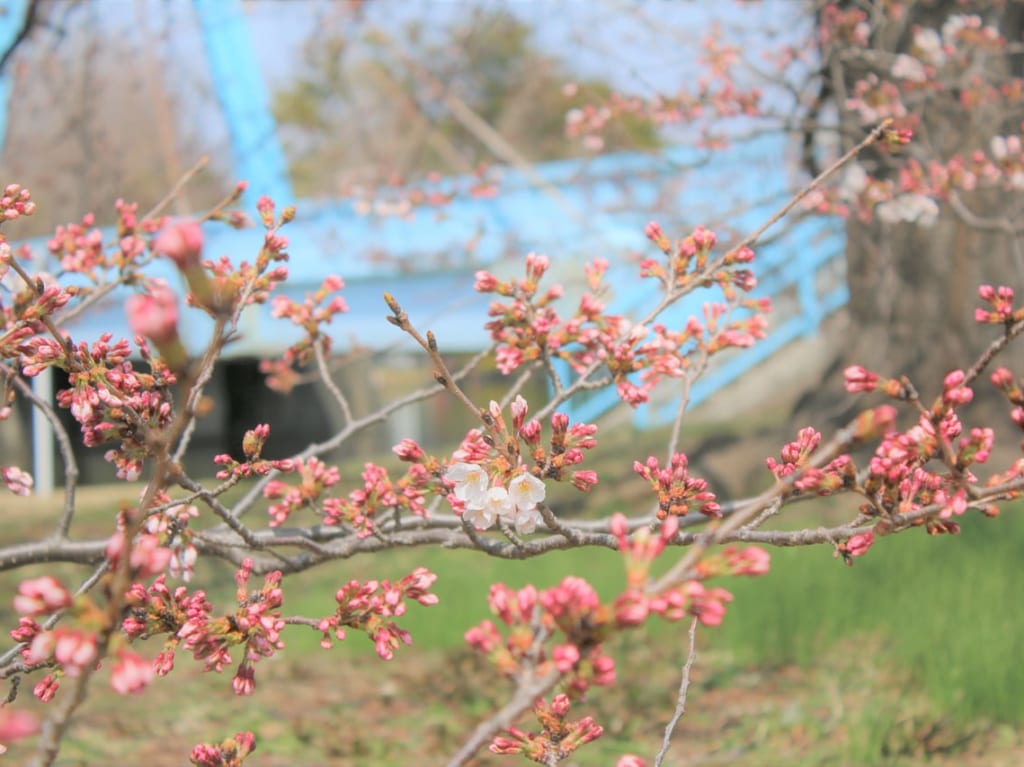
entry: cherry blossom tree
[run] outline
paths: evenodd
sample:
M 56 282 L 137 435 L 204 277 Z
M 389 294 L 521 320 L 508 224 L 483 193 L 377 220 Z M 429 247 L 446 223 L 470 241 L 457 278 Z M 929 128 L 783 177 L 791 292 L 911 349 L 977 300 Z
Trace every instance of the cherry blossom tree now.
M 955 188 L 935 186 L 913 155 L 914 130 L 869 92 L 874 80 L 856 80 L 849 107 L 873 119 L 855 144 L 827 164 L 759 228 L 726 245 L 707 227 L 668 233 L 654 220 L 646 228 L 649 247 L 634 276 L 658 287 L 656 300 L 629 316 L 610 311 L 604 258 L 580 266 L 586 291 L 571 302 L 551 277 L 547 255 L 525 254 L 521 276 L 507 279 L 481 269 L 474 286 L 494 300 L 483 318 L 493 345 L 464 367 L 452 369 L 441 338 L 403 308 L 401 294 L 382 296 L 388 322 L 417 343 L 433 369 L 432 381 L 373 412 L 358 412 L 329 378 L 330 326 L 346 312 L 343 275 L 329 275 L 317 290 L 297 301 L 278 290 L 288 278 L 288 225 L 302 212 L 260 197 L 254 217 L 264 236 L 256 254 L 211 254 L 204 248 L 206 226 L 251 226 L 250 212 L 237 208 L 244 182 L 199 216 L 171 220 L 162 203 L 143 213 L 135 203 L 118 201 L 116 237 L 106 239 L 87 219 L 61 228 L 47 245 L 54 271 L 37 274 L 32 249 L 15 245 L 17 227 L 37 209 L 30 190 L 11 182 L 0 197 L 0 276 L 9 287 L 0 297 L 0 419 L 17 397 L 42 411 L 55 427 L 65 468 L 64 505 L 47 536 L 0 545 L 0 569 L 69 563 L 82 567 L 74 583 L 50 573 L 22 579 L 12 600 L 19 617 L 0 667 L 12 690 L 0 711 L 0 741 L 38 734 L 33 765 L 54 764 L 71 721 L 102 679 L 118 694 L 136 693 L 191 662 L 213 674 L 232 668 L 230 687 L 236 696 L 259 695 L 259 663 L 286 650 L 285 628 L 313 631 L 325 650 L 355 634 L 365 634 L 385 662 L 414 640 L 402 622 L 409 605 L 435 606 L 435 574 L 418 566 L 397 580 L 342 581 L 315 615 L 289 614 L 289 576 L 354 556 L 396 548 L 440 546 L 508 559 L 529 559 L 563 549 L 597 547 L 619 551 L 624 571 L 619 593 L 603 601 L 589 582 L 570 573 L 554 588 L 490 586 L 488 604 L 494 619 L 461 628 L 468 646 L 489 660 L 495 678 L 507 681 L 505 702 L 468 733 L 448 764 L 467 764 L 482 748 L 554 766 L 603 735 L 602 724 L 586 713 L 587 700 L 619 680 L 607 640 L 655 620 L 689 624 L 689 656 L 680 671 L 680 695 L 658 754 L 621 754 L 620 767 L 663 763 L 684 706 L 697 633 L 728 621 L 729 579 L 768 573 L 771 546 L 827 546 L 847 565 L 870 554 L 876 538 L 906 533 L 955 534 L 970 515 L 980 524 L 1024 490 L 1024 457 L 994 453 L 996 428 L 1020 437 L 1024 416 L 1020 372 L 1000 365 L 999 357 L 1024 330 L 1024 314 L 1007 279 L 980 284 L 966 313 L 988 335 L 984 348 L 938 374 L 906 375 L 854 364 L 843 371 L 846 392 L 866 395 L 851 420 L 827 434 L 803 424 L 767 463 L 765 488 L 751 498 L 726 499 L 692 469 L 680 439 L 690 388 L 717 355 L 750 347 L 764 337 L 770 304 L 753 296 L 760 244 L 770 228 L 798 210 L 844 208 L 854 217 L 924 224 L 939 204 L 953 206 Z M 278 365 L 321 375 L 345 424 L 333 437 L 284 459 L 262 457 L 274 436 L 265 424 L 252 423 L 236 453 L 216 456 L 212 482 L 191 475 L 183 466 L 210 377 L 246 312 L 261 304 L 303 332 Z M 647 508 L 582 519 L 563 513 L 550 491 L 561 483 L 579 494 L 600 492 L 601 477 L 587 462 L 602 434 L 598 424 L 571 421 L 565 404 L 595 388 L 614 388 L 624 409 L 638 406 L 665 382 L 676 387 L 680 407 L 662 454 L 623 457 L 650 492 Z M 369 461 L 355 479 L 324 459 L 330 451 L 407 406 L 434 397 L 449 397 L 462 405 L 467 429 L 459 445 L 432 454 L 408 437 L 393 447 L 400 471 Z M 628 98 L 570 114 L 570 131 L 595 143 L 617 110 L 667 121 L 757 111 L 757 95 L 730 82 L 731 52 L 706 43 L 712 76 L 695 91 L 656 106 Z M 138 502 L 113 512 L 102 537 L 73 535 L 77 483 L 72 439 L 105 448 L 112 478 L 137 486 Z M 76 338 L 67 324 L 120 286 L 134 293 L 126 308 L 134 338 Z M 947 161 L 945 172 L 1012 186 L 1020 137 L 1000 134 L 966 166 Z M 981 18 L 957 15 L 936 31 L 944 57 L 1002 42 Z M 796 502 L 844 495 L 860 504 L 843 522 L 792 529 L 783 522 Z M 259 745 L 250 731 L 191 748 L 192 764 L 216 767 L 241 764 Z M 230 604 L 216 604 L 191 579 L 199 558 L 222 559 L 235 569 L 235 594 Z M 506 393 L 496 402 L 475 402 L 461 386 L 469 370 L 487 358 L 507 377 Z M 35 395 L 29 381 L 49 367 L 69 376 L 55 403 L 71 413 L 79 433 L 66 431 L 53 406 Z M 201 353 L 189 357 L 176 329 L 183 312 L 202 312 L 212 323 Z M 708 298 L 702 313 L 676 328 L 663 323 L 665 311 L 695 291 Z M 833 34 L 863 35 L 864 18 L 830 5 L 820 12 Z M 1002 396 L 1002 423 L 976 422 L 969 405 L 986 388 Z M 41 722 L 20 712 L 17 680 L 25 677 L 49 711 Z M 4 465 L 0 472 L 9 493 L 30 494 L 33 479 L 22 467 Z M 180 274 L 182 291 L 148 276 L 154 259 L 170 259 Z M 548 378 L 549 396 L 528 402 L 522 388 L 534 375 Z M 897 167 L 901 185 L 866 170 L 883 161 Z M 920 28 L 918 64 L 934 38 Z M 913 71 L 914 61 L 892 61 L 901 74 Z

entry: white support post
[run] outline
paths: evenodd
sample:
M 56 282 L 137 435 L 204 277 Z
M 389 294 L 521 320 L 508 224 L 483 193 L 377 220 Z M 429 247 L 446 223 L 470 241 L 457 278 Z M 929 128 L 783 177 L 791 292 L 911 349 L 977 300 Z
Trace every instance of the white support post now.
M 55 488 L 54 433 L 53 426 L 39 407 L 33 407 L 32 414 L 33 475 L 36 493 L 43 496 L 53 494 Z M 48 403 L 53 403 L 53 369 L 48 367 L 32 379 L 32 388 L 37 397 Z

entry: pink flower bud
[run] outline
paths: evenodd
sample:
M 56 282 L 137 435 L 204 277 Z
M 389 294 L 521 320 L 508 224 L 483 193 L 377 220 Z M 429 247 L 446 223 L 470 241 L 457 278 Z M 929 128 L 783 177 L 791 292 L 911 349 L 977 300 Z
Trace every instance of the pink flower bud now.
M 854 421 L 854 437 L 859 440 L 867 440 L 881 436 L 893 429 L 897 412 L 892 406 L 884 405 L 860 413 Z
M 203 234 L 200 226 L 196 221 L 189 219 L 165 227 L 153 242 L 153 250 L 173 260 L 179 269 L 184 272 L 193 267 L 199 265 L 203 247 Z
M 999 367 L 991 374 L 990 379 L 993 385 L 1001 389 L 1010 389 L 1014 384 L 1014 378 L 1012 372 L 1005 367 Z
M 33 695 L 44 703 L 51 701 L 55 695 L 59 687 L 59 682 L 48 674 L 45 678 L 33 687 Z
M 98 653 L 95 634 L 70 629 L 58 628 L 54 633 L 54 644 L 53 653 L 56 660 L 64 666 L 65 673 L 70 677 L 78 676 L 82 670 L 96 661 Z
M 408 438 L 404 438 L 400 443 L 391 449 L 400 460 L 408 462 L 417 462 L 423 459 L 425 455 L 423 451 L 415 440 Z
M 18 594 L 14 599 L 14 609 L 20 614 L 26 616 L 37 616 L 51 613 L 70 606 L 72 602 L 71 594 L 53 576 L 42 576 L 38 578 L 22 581 L 19 585 Z
M 571 672 L 580 659 L 580 653 L 578 647 L 573 644 L 563 644 L 555 647 L 552 651 L 552 660 L 557 670 L 561 673 L 566 674 Z
M 475 278 L 474 289 L 479 292 L 493 292 L 497 289 L 499 282 L 495 276 L 484 270 L 476 271 Z
M 660 539 L 666 543 L 674 539 L 679 529 L 679 518 L 673 514 L 663 519 L 660 531 Z
M 36 733 L 39 729 L 39 721 L 36 715 L 30 711 L 16 710 L 6 707 L 0 708 L 0 742 L 10 742 L 28 737 Z M 0 745 L 0 755 L 4 752 Z
M 650 611 L 649 602 L 640 590 L 634 588 L 626 591 L 615 600 L 614 613 L 616 624 L 620 627 L 633 627 L 641 625 L 646 621 Z
M 153 679 L 155 674 L 152 664 L 134 653 L 126 651 L 119 651 L 118 658 L 111 670 L 111 685 L 115 691 L 122 695 L 142 691 Z
M 846 554 L 851 557 L 858 557 L 863 556 L 874 543 L 874 534 L 871 532 L 864 533 L 855 535 L 848 539 L 844 545 Z
M 870 392 L 875 390 L 879 379 L 878 375 L 869 371 L 860 365 L 847 367 L 844 371 L 844 382 L 846 390 L 851 393 L 864 392 Z
M 639 757 L 631 754 L 628 754 L 621 757 L 616 763 L 615 767 L 647 767 L 646 762 Z
M 645 226 L 645 235 L 660 249 L 667 254 L 670 249 L 670 243 L 660 226 L 657 222 L 651 221 Z
M 133 333 L 151 340 L 158 346 L 172 341 L 178 337 L 177 327 L 178 317 L 177 300 L 175 294 L 165 283 L 154 283 L 148 294 L 140 294 L 129 297 L 124 305 L 128 321 Z

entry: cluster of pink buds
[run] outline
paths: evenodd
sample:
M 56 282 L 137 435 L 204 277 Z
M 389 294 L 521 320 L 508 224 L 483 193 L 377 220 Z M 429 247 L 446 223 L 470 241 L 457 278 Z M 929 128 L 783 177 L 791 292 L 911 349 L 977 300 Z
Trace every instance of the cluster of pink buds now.
M 700 578 L 705 579 L 716 576 L 727 575 L 759 576 L 767 574 L 770 568 L 770 555 L 765 549 L 755 546 L 742 547 L 728 546 L 720 550 L 714 550 L 710 553 L 705 555 L 695 568 Z
M 18 587 L 18 592 L 14 599 L 13 605 L 16 612 L 23 616 L 36 617 L 53 613 L 71 606 L 72 600 L 70 592 L 55 578 L 51 576 L 42 576 L 22 581 Z
M 296 470 L 296 462 L 291 459 L 269 460 L 261 459 L 262 450 L 269 436 L 270 428 L 268 424 L 260 424 L 245 433 L 242 446 L 245 462 L 238 462 L 228 454 L 220 454 L 214 457 L 213 462 L 222 467 L 215 475 L 219 480 L 240 479 L 255 476 L 267 476 L 273 469 L 286 473 Z
M 148 438 L 170 424 L 172 408 L 163 393 L 176 379 L 165 367 L 154 368 L 151 374 L 136 371 L 129 359 L 132 349 L 125 339 L 113 344 L 111 334 L 105 334 L 91 346 L 83 342 L 75 346 L 42 336 L 31 338 L 17 349 L 22 358 L 24 376 L 36 376 L 48 367 L 58 367 L 68 372 L 70 386 L 57 393 L 59 406 L 70 409 L 72 415 L 81 425 L 84 443 L 90 447 L 119 439 L 120 445 L 104 454 L 105 459 L 118 467 L 118 477 L 131 480 L 138 476 L 144 460 L 152 455 L 153 446 Z
M 197 767 L 241 767 L 245 759 L 255 750 L 256 742 L 254 734 L 248 731 L 238 733 L 232 738 L 227 739 L 219 744 L 198 744 L 192 750 L 189 757 L 191 763 Z
M 438 596 L 428 591 L 438 576 L 421 567 L 395 583 L 385 580 L 379 582 L 374 580 L 363 583 L 354 580 L 337 591 L 335 599 L 338 604 L 337 610 L 332 616 L 321 619 L 316 623 L 316 629 L 323 633 L 322 648 L 329 649 L 332 645 L 332 638 L 342 642 L 346 637 L 345 627 L 365 632 L 374 644 L 377 653 L 383 660 L 390 660 L 402 643 L 407 645 L 412 643 L 412 638 L 408 631 L 400 628 L 392 619 L 404 615 L 408 601 L 414 601 L 424 606 L 432 606 L 438 604 Z
M 591 716 L 578 721 L 568 721 L 571 702 L 567 695 L 559 694 L 549 704 L 542 699 L 534 704 L 534 713 L 542 728 L 540 733 L 530 733 L 513 726 L 507 729 L 508 736 L 496 736 L 489 747 L 494 754 L 520 754 L 534 762 L 541 764 L 557 764 L 566 759 L 581 746 L 600 737 L 604 729 L 595 723 Z
M 96 632 L 77 628 L 58 627 L 51 630 L 39 630 L 32 638 L 28 646 L 22 649 L 22 656 L 26 664 L 56 664 L 64 675 L 71 677 L 78 677 L 85 668 L 92 667 L 99 659 Z M 36 696 L 45 701 L 44 695 L 40 695 L 40 685 L 36 685 Z M 18 636 L 19 641 L 25 641 L 24 636 Z M 53 690 L 56 691 L 56 684 L 52 684 Z
M 307 460 L 295 459 L 286 466 L 282 466 L 281 470 L 297 473 L 301 482 L 296 488 L 278 480 L 271 480 L 264 488 L 264 498 L 281 501 L 269 506 L 268 511 L 271 517 L 271 526 L 279 526 L 285 523 L 291 514 L 302 508 L 312 508 L 327 489 L 340 481 L 340 473 L 337 467 L 329 467 L 317 458 L 313 457 Z
M 767 467 L 777 480 L 783 480 L 796 473 L 797 477 L 793 484 L 794 491 L 814 492 L 820 495 L 829 495 L 845 487 L 850 487 L 855 480 L 855 467 L 849 455 L 840 455 L 821 469 L 808 465 L 808 460 L 820 443 L 821 434 L 809 426 L 799 431 L 797 440 L 787 444 L 781 450 L 781 462 L 769 456 L 766 460 Z
M 35 210 L 35 204 L 32 200 L 30 191 L 19 184 L 13 183 L 6 186 L 0 199 L 0 218 L 6 221 L 12 221 L 24 216 L 31 216 Z
M 668 258 L 667 265 L 654 258 L 644 258 L 640 264 L 640 275 L 644 278 L 653 277 L 659 280 L 667 291 L 682 290 L 698 283 L 705 284 L 713 282 L 721 286 L 727 297 L 732 298 L 732 286 L 748 293 L 756 287 L 757 281 L 749 269 L 735 267 L 753 262 L 755 255 L 753 250 L 747 246 L 730 248 L 718 261 L 712 262 L 711 252 L 717 243 L 717 234 L 700 225 L 688 235 L 673 245 L 665 235 L 659 224 L 651 221 L 645 229 L 645 234 Z
M 981 285 L 978 290 L 978 295 L 989 307 L 976 309 L 974 317 L 976 322 L 994 324 L 1009 324 L 1024 320 L 1024 307 L 1015 310 L 1013 306 L 1014 292 L 1012 288 L 1004 285 L 996 287 L 989 285 Z
M 57 670 L 36 684 L 33 693 L 43 702 L 49 702 L 57 693 L 61 676 L 76 677 L 99 661 L 98 634 L 88 626 L 95 624 L 96 607 L 86 598 L 76 604 L 65 587 L 49 575 L 21 582 L 14 603 L 15 610 L 21 614 L 18 627 L 10 632 L 11 637 L 22 645 L 21 655 L 27 666 L 55 666 Z M 117 650 L 117 659 L 111 667 L 110 685 L 121 695 L 142 690 L 152 679 L 155 673 L 152 664 L 124 648 Z M 33 619 L 68 609 L 81 623 L 76 626 L 60 626 L 47 630 Z
M 519 473 L 519 468 L 510 469 L 510 461 L 521 455 L 529 457 L 533 464 L 532 475 L 547 480 L 562 481 L 568 477 L 577 489 L 586 492 L 598 482 L 597 473 L 591 470 L 573 469 L 584 461 L 584 452 L 596 446 L 597 425 L 578 423 L 570 425 L 568 415 L 558 412 L 553 413 L 550 419 L 551 436 L 546 448 L 542 443 L 543 426 L 537 418 L 527 421 L 528 403 L 522 396 L 517 396 L 510 405 L 512 430 L 508 430 L 498 404 L 492 401 L 488 412 L 483 415 L 486 423 L 497 433 L 503 435 L 509 434 L 512 439 L 505 439 L 504 450 L 492 464 L 493 473 L 503 475 Z M 476 460 L 486 458 L 491 451 L 484 451 Z M 467 454 L 467 459 L 473 460 L 473 456 Z
M 463 181 L 453 186 L 450 179 L 442 179 L 437 173 L 428 175 L 425 184 L 415 185 L 399 174 L 392 174 L 381 184 L 350 184 L 343 187 L 340 194 L 353 198 L 353 209 L 362 216 L 413 218 L 419 209 L 439 211 L 459 197 L 482 198 L 495 197 L 500 187 L 486 163 L 480 163 L 473 169 L 473 173 Z
M 323 330 L 337 314 L 348 312 L 348 307 L 343 297 L 335 296 L 325 304 L 328 296 L 341 290 L 345 285 L 341 277 L 332 275 L 325 278 L 320 288 L 312 294 L 307 293 L 303 302 L 299 303 L 284 295 L 278 295 L 272 301 L 272 316 L 279 318 L 285 318 L 302 328 L 305 334 L 302 340 L 287 349 L 283 359 L 290 365 L 303 365 L 309 363 L 313 356 L 313 346 L 318 343 L 325 354 L 330 351 L 330 336 Z
M 373 534 L 376 520 L 386 512 L 407 513 L 422 517 L 427 516 L 426 493 L 433 478 L 425 465 L 414 463 L 407 469 L 406 474 L 396 480 L 392 480 L 386 468 L 368 461 L 361 474 L 363 485 L 352 490 L 346 498 L 330 497 L 323 500 L 324 523 L 330 525 L 349 525 L 359 537 L 367 537 Z
M 1024 392 L 1018 384 L 1011 371 L 1004 367 L 998 367 L 991 375 L 990 379 L 993 385 L 1002 392 L 1012 406 L 1010 415 L 1011 419 L 1020 429 L 1024 431 Z
M 0 466 L 0 477 L 9 491 L 16 495 L 25 496 L 30 495 L 34 484 L 33 478 L 30 474 L 15 466 Z
M 566 324 L 554 308 L 553 303 L 561 298 L 564 291 L 560 285 L 555 285 L 542 294 L 538 294 L 540 281 L 551 264 L 547 256 L 530 253 L 525 257 L 526 275 L 523 279 L 503 281 L 486 271 L 477 271 L 475 288 L 478 292 L 491 293 L 511 299 L 508 303 L 492 302 L 488 313 L 493 319 L 484 326 L 499 345 L 497 351 L 497 366 L 502 373 L 509 374 L 523 364 L 537 360 L 571 342 L 573 329 L 577 338 L 582 328 L 566 329 Z
M 669 467 L 660 468 L 659 461 L 655 456 L 650 456 L 644 464 L 636 460 L 633 465 L 634 471 L 648 481 L 657 494 L 659 507 L 657 517 L 662 520 L 670 516 L 685 516 L 692 508 L 711 518 L 721 516 L 721 508 L 715 499 L 715 494 L 709 490 L 706 480 L 690 476 L 688 468 L 688 457 L 682 453 L 674 453 Z
M 688 580 L 682 586 L 669 589 L 650 600 L 650 611 L 669 621 L 680 621 L 688 615 L 696 618 L 702 625 L 713 627 L 722 624 L 726 611 L 726 605 L 734 598 L 729 591 L 720 587 L 708 588 L 698 580 Z
M 161 545 L 159 536 L 149 533 L 141 533 L 129 545 L 129 570 L 133 578 L 143 580 L 165 572 L 173 556 L 172 550 Z M 126 547 L 123 522 L 119 519 L 119 529 L 108 541 L 105 551 L 111 570 L 116 570 Z
M 699 580 L 691 579 L 676 587 L 670 587 L 658 594 L 647 594 L 647 581 L 653 562 L 676 536 L 679 524 L 677 516 L 668 516 L 663 523 L 658 536 L 654 537 L 648 528 L 642 528 L 630 537 L 626 517 L 617 513 L 611 520 L 611 531 L 619 541 L 619 549 L 625 560 L 628 587 L 616 598 L 613 607 L 614 622 L 618 628 L 629 628 L 641 625 L 653 614 L 669 621 L 678 621 L 690 614 L 706 626 L 716 626 L 721 623 L 726 610 L 725 606 L 733 597 L 726 589 L 705 587 Z M 726 573 L 757 576 L 767 572 L 769 564 L 768 553 L 756 547 L 741 550 L 728 549 L 713 557 L 704 568 L 698 567 L 697 574 L 700 578 Z
M 487 656 L 503 676 L 517 679 L 532 669 L 541 675 L 554 670 L 566 677 L 570 694 L 580 698 L 591 685 L 607 686 L 615 681 L 615 661 L 602 652 L 602 643 L 614 629 L 610 608 L 601 604 L 594 589 L 583 579 L 568 576 L 558 586 L 539 592 L 531 585 L 517 591 L 502 584 L 492 584 L 488 599 L 490 609 L 507 627 L 508 633 L 504 640 L 493 622 L 486 620 L 466 632 L 465 639 L 470 647 Z
M 231 683 L 237 695 L 251 694 L 255 686 L 254 664 L 262 658 L 270 656 L 285 646 L 280 636 L 285 624 L 279 610 L 284 600 L 280 585 L 281 574 L 278 570 L 267 574 L 260 590 L 249 593 L 246 588 L 251 575 L 252 561 L 246 558 L 236 576 L 238 608 L 233 614 L 212 618 L 212 607 L 202 590 L 190 594 L 184 585 L 171 592 L 167 587 L 164 575 L 159 576 L 148 588 L 136 582 L 127 593 L 128 614 L 121 624 L 128 638 L 145 638 L 168 633 L 164 648 L 153 663 L 156 674 L 164 676 L 173 669 L 176 649 L 181 646 L 192 653 L 194 658 L 204 662 L 205 670 L 221 671 L 232 660 L 229 649 L 240 645 L 244 647 L 244 655 Z
M 254 264 L 244 261 L 236 267 L 224 256 L 215 261 L 202 261 L 203 241 L 202 230 L 198 222 L 188 219 L 167 225 L 152 242 L 153 251 L 171 259 L 185 278 L 190 290 L 187 299 L 188 305 L 198 306 L 215 316 L 229 316 L 244 306 L 265 302 L 273 288 L 288 277 L 287 267 L 274 264 L 288 260 L 287 239 L 279 234 L 279 228 L 294 219 L 296 209 L 287 206 L 277 218 L 273 201 L 263 196 L 256 204 L 266 231 L 263 244 Z M 240 225 L 245 222 L 243 217 L 229 217 L 228 224 Z M 240 195 L 245 186 L 236 187 L 236 194 Z
M 99 279 L 99 270 L 104 270 L 111 265 L 111 261 L 107 256 L 105 251 L 102 231 L 95 227 L 95 216 L 89 212 L 77 223 L 72 222 L 65 225 L 58 225 L 52 238 L 47 241 L 47 251 L 60 260 L 60 269 L 66 273 L 76 273 L 84 275 L 95 282 Z
M 51 316 L 81 293 L 81 289 L 73 285 L 62 286 L 50 275 L 44 273 L 35 276 L 29 284 L 22 281 L 23 288 L 15 293 L 9 306 L 0 302 L 0 318 L 3 322 L 5 330 L 0 337 L 0 353 L 5 357 L 17 359 L 19 352 L 25 354 L 19 346 L 28 340 L 37 341 L 31 336 L 43 330 L 43 319 Z M 0 235 L 0 279 L 16 262 L 10 248 Z

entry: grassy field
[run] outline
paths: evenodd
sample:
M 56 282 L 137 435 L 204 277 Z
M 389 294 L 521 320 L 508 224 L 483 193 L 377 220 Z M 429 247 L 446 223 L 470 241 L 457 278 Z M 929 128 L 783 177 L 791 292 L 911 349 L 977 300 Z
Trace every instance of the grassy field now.
M 1024 722 L 1023 613 L 1019 608 L 1023 585 L 1024 522 L 1014 507 L 995 520 L 970 517 L 960 537 L 930 538 L 919 530 L 880 542 L 850 569 L 824 548 L 773 551 L 773 571 L 765 578 L 722 581 L 736 596 L 722 628 L 702 630 L 690 701 L 670 764 L 809 765 L 916 765 L 929 758 L 948 765 L 1017 765 L 1024 759 L 1018 727 Z M 407 550 L 348 560 L 291 578 L 286 593 L 285 614 L 329 614 L 337 586 L 353 578 L 398 578 L 421 563 L 438 573 L 439 606 L 411 609 L 403 621 L 416 640 L 390 664 L 378 661 L 365 637 L 355 634 L 328 654 L 319 648 L 315 632 L 289 628 L 284 656 L 259 664 L 257 695 L 239 700 L 230 693 L 230 669 L 220 676 L 197 674 L 183 656 L 176 671 L 141 698 L 123 699 L 110 692 L 103 673 L 62 757 L 61 765 L 115 764 L 128 755 L 152 767 L 183 764 L 190 743 L 220 738 L 241 729 L 255 729 L 261 745 L 251 765 L 409 765 L 441 763 L 475 722 L 499 703 L 506 684 L 462 648 L 462 632 L 487 616 L 486 595 L 490 583 L 553 585 L 568 573 L 587 577 L 607 600 L 623 584 L 620 558 L 614 551 L 563 552 L 524 562 L 504 562 L 463 551 Z M 594 714 L 608 732 L 572 764 L 612 764 L 622 752 L 654 753 L 671 708 L 683 655 L 683 626 L 663 624 L 613 642 L 623 684 L 610 691 L 598 691 L 580 712 Z M 217 597 L 231 598 L 230 569 L 214 562 L 200 569 L 197 579 Z M 80 523 L 86 528 L 110 509 L 101 494 Z M 21 524 L 34 530 L 41 521 L 20 515 L 6 530 L 13 535 Z M 0 589 L 10 594 L 18 578 L 7 572 L 0 580 Z M 502 763 L 486 754 L 478 764 Z M 10 764 L 22 761 L 15 746 Z M 0 618 L 14 625 L 6 608 Z

